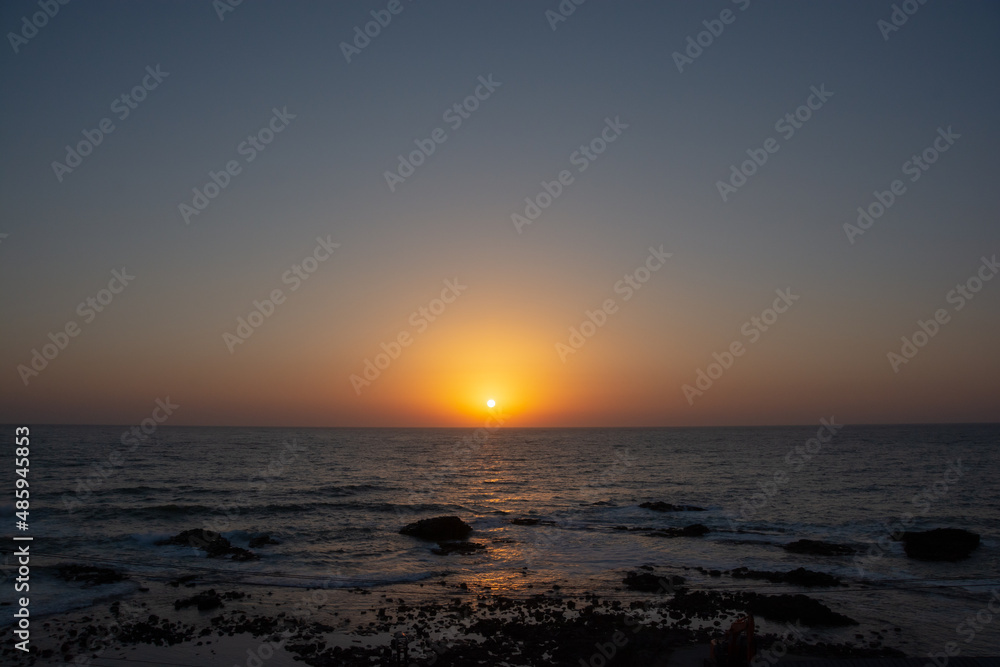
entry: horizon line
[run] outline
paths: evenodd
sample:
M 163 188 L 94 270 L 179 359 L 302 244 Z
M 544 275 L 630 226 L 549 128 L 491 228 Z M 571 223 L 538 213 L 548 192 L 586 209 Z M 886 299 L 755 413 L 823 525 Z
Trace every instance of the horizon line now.
M 698 424 L 694 425 L 649 425 L 557 426 L 522 426 L 496 427 L 495 431 L 514 429 L 530 430 L 609 429 L 682 429 L 711 428 L 788 428 L 814 426 L 816 422 L 786 424 L 745 424 L 723 425 Z M 245 425 L 223 424 L 158 424 L 156 429 L 167 428 L 243 428 L 266 429 L 395 429 L 420 430 L 439 429 L 461 430 L 482 428 L 482 426 L 386 426 L 360 425 L 299 426 L 289 425 Z M 999 426 L 1000 421 L 987 421 L 985 422 L 886 422 L 844 423 L 843 427 L 908 426 Z M 136 424 L 60 423 L 33 424 L 25 422 L 8 422 L 2 426 L 26 426 L 38 428 L 49 427 L 101 427 L 130 428 Z

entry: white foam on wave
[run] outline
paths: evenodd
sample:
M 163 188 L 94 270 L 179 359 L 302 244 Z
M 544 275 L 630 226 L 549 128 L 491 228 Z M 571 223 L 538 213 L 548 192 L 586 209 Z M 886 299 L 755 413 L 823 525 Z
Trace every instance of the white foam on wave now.
M 32 568 L 32 583 L 30 601 L 32 618 L 43 618 L 47 616 L 56 616 L 78 609 L 88 608 L 98 602 L 120 598 L 132 593 L 139 587 L 135 581 L 125 581 L 88 587 L 83 585 L 64 581 L 57 578 L 48 568 Z M 15 620 L 12 614 L 0 614 L 0 627 L 10 626 Z

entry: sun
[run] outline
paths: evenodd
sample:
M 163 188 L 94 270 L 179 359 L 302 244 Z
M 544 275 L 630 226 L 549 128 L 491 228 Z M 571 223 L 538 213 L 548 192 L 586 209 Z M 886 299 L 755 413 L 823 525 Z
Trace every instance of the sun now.
M 486 403 L 489 408 L 491 408 L 495 407 L 496 403 L 497 402 L 493 399 L 489 399 Z

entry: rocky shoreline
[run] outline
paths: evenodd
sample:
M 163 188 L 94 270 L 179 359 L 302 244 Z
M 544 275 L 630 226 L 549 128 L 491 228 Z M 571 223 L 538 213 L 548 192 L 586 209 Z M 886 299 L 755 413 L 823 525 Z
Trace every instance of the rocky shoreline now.
M 899 650 L 883 643 L 888 628 L 858 633 L 859 640 L 837 643 L 818 641 L 811 629 L 856 623 L 852 619 L 803 594 L 768 595 L 744 590 L 701 590 L 688 587 L 684 577 L 668 575 L 652 565 L 619 574 L 623 583 L 618 590 L 597 593 L 539 582 L 532 591 L 493 592 L 480 585 L 448 577 L 392 589 L 294 589 L 259 586 L 227 586 L 195 574 L 168 580 L 138 581 L 134 594 L 73 614 L 38 619 L 49 636 L 36 642 L 28 664 L 72 664 L 80 656 L 101 657 L 141 647 L 185 648 L 188 653 L 201 651 L 208 663 L 218 643 L 234 637 L 251 646 L 285 654 L 298 663 L 318 667 L 333 665 L 395 665 L 389 658 L 393 636 L 404 632 L 409 665 L 494 665 L 501 657 L 512 665 L 573 665 L 612 650 L 619 664 L 662 665 L 674 649 L 704 643 L 717 636 L 744 610 L 773 621 L 775 628 L 797 628 L 796 632 L 763 632 L 758 643 L 762 650 L 778 642 L 796 654 L 852 657 L 903 655 Z M 78 566 L 70 572 L 77 582 L 108 580 L 109 569 Z M 12 658 L 12 648 L 3 648 L 4 659 Z M 115 581 L 129 575 L 114 571 Z M 738 587 L 739 576 L 728 575 Z
M 405 665 L 493 665 L 502 659 L 511 665 L 587 665 L 595 655 L 624 664 L 661 665 L 675 649 L 705 643 L 722 634 L 737 616 L 749 612 L 764 621 L 757 648 L 763 652 L 780 642 L 784 652 L 831 657 L 902 656 L 900 629 L 884 622 L 863 625 L 839 605 L 815 597 L 853 585 L 839 577 L 799 567 L 786 571 L 755 570 L 744 567 L 721 571 L 695 567 L 669 568 L 648 564 L 635 569 L 607 573 L 602 584 L 546 580 L 525 570 L 498 586 L 456 575 L 389 587 L 310 589 L 274 585 L 236 584 L 211 572 L 194 572 L 171 578 L 147 579 L 119 569 L 61 562 L 52 569 L 67 586 L 94 587 L 125 582 L 134 585 L 130 593 L 79 612 L 37 619 L 45 633 L 34 642 L 27 664 L 76 664 L 76 660 L 112 655 L 142 647 L 178 647 L 213 664 L 215 649 L 229 638 L 285 658 L 271 661 L 272 666 L 297 662 L 316 667 L 331 665 L 396 665 L 390 656 L 394 644 L 408 655 Z M 458 517 L 436 517 L 404 526 L 399 532 L 427 543 L 429 551 L 449 560 L 482 551 L 486 545 L 467 540 L 475 531 Z M 195 528 L 157 543 L 192 547 L 191 556 L 240 562 L 259 559 L 259 554 L 234 546 L 217 534 Z M 787 552 L 816 557 L 847 557 L 856 551 L 848 546 L 801 539 L 785 545 Z M 952 530 L 942 558 L 962 557 L 978 545 L 978 537 Z M 708 530 L 697 524 L 655 535 L 680 539 L 699 539 Z M 904 536 L 924 558 L 932 557 L 921 533 Z M 829 640 L 829 630 L 852 628 L 852 639 Z M 651 511 L 703 511 L 690 506 L 656 505 Z M 257 549 L 278 542 L 262 535 L 251 546 Z M 542 523 L 527 517 L 510 521 L 516 525 L 531 526 Z M 0 654 L 11 659 L 14 649 L 5 645 Z

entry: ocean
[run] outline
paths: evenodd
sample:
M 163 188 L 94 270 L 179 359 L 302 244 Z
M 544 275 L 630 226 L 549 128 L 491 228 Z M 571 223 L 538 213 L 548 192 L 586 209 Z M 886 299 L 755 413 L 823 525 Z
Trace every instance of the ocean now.
M 717 428 L 451 429 L 161 427 L 143 442 L 123 437 L 124 427 L 33 426 L 31 436 L 32 615 L 53 617 L 135 594 L 134 581 L 84 587 L 56 579 L 50 566 L 68 562 L 119 568 L 150 581 L 197 572 L 209 581 L 287 588 L 328 587 L 382 591 L 448 576 L 467 582 L 471 591 L 518 596 L 558 581 L 561 592 L 627 596 L 621 582 L 624 573 L 648 563 L 683 576 L 694 587 L 765 590 L 781 588 L 769 582 L 713 576 L 710 571 L 738 568 L 786 571 L 800 567 L 841 576 L 848 586 L 808 593 L 871 628 L 879 628 L 907 654 L 924 655 L 957 641 L 965 655 L 1000 655 L 1000 618 L 982 621 L 973 641 L 965 642 L 966 619 L 985 609 L 1000 583 L 1000 425 L 841 426 L 828 417 L 814 426 Z M 926 563 L 906 557 L 901 543 L 888 537 L 903 525 L 910 531 L 952 526 L 979 533 L 982 542 L 967 560 Z M 471 539 L 487 546 L 475 554 L 435 555 L 430 544 L 398 533 L 407 522 L 443 515 L 457 515 L 474 528 Z M 156 545 L 157 541 L 191 528 L 215 529 L 241 548 L 265 534 L 280 543 L 251 548 L 261 559 L 244 563 L 210 558 L 190 547 Z M 854 547 L 855 555 L 826 556 L 791 554 L 781 546 L 805 537 Z M 652 537 L 648 531 L 697 523 L 711 531 L 700 537 Z M 11 600 L 15 565 L 8 548 L 3 556 L 4 600 Z M 662 512 L 638 506 L 659 501 L 704 509 Z M 1 510 L 12 528 L 14 508 L 9 502 Z

